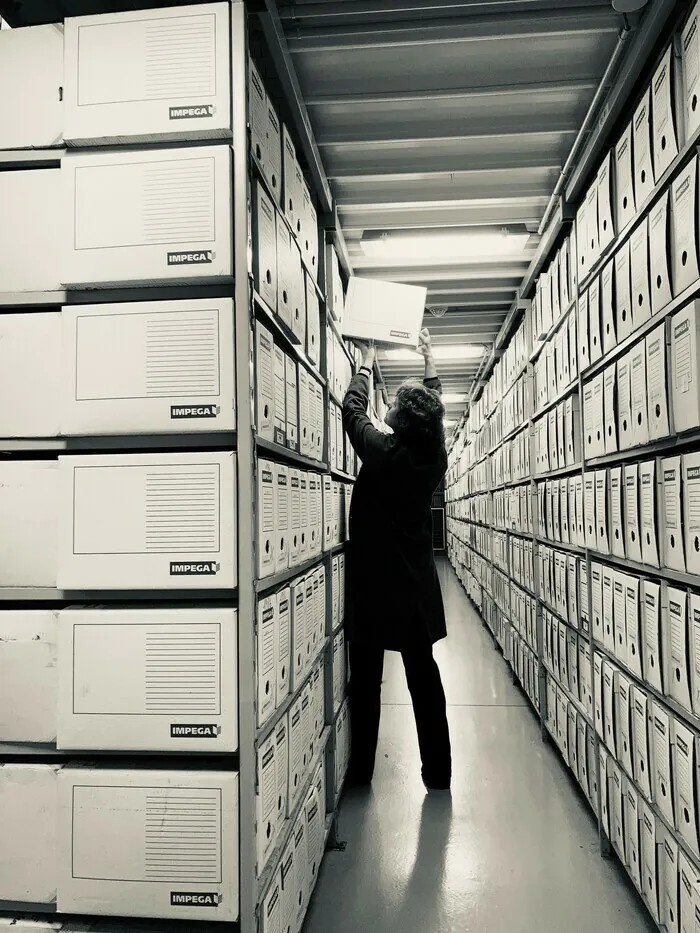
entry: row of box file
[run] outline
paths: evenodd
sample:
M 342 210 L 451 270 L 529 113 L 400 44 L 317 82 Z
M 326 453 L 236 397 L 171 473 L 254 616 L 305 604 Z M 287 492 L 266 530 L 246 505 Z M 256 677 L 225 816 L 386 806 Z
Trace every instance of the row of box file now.
M 304 814 L 310 806 L 308 801 L 292 832 L 290 840 L 273 871 L 269 887 L 263 898 L 260 915 L 261 933 L 300 933 L 308 905 L 318 874 L 314 867 L 314 859 L 308 859 L 301 863 L 303 871 L 300 878 L 295 866 L 295 852 L 304 850 Z M 349 755 L 349 710 L 346 702 L 337 718 L 333 743 L 326 758 L 325 789 L 328 801 L 335 801 L 344 781 Z M 312 787 L 320 797 L 320 781 L 314 779 Z
M 284 830 L 286 821 L 293 817 L 312 771 L 318 760 L 321 740 L 326 727 L 326 703 L 324 662 L 322 658 L 314 664 L 313 673 L 288 712 L 280 719 L 271 735 L 257 746 L 256 801 L 257 875 L 261 875 Z M 324 791 L 323 805 L 325 817 L 326 795 Z M 325 764 L 325 754 L 321 757 Z
M 455 499 L 447 499 L 446 510 L 448 518 L 458 519 L 462 521 L 472 521 L 487 525 L 491 525 L 494 515 L 494 497 L 489 493 L 480 493 L 467 498 Z
M 574 774 L 596 814 L 598 809 L 598 770 L 596 756 L 595 736 L 584 715 L 551 673 L 546 673 L 546 706 L 543 717 L 545 725 L 560 751 L 566 764 Z
M 504 655 L 509 662 L 518 681 L 536 710 L 540 708 L 539 689 L 539 665 L 536 654 L 523 638 L 518 631 L 509 626 L 505 641 Z
M 584 521 L 584 484 L 582 475 L 578 473 L 572 476 L 536 483 L 537 501 L 536 526 L 539 537 L 553 542 L 570 544 L 574 546 L 585 547 L 586 543 Z
M 534 494 L 531 484 L 525 484 L 507 489 L 493 492 L 493 501 L 494 526 L 504 530 L 512 530 L 523 534 L 534 533 L 533 518 L 534 511 L 532 505 Z
M 694 453 L 676 457 L 647 461 L 588 472 L 584 475 L 585 543 L 587 547 L 600 553 L 624 558 L 656 568 L 665 567 L 683 572 L 698 573 L 700 568 L 696 545 L 700 531 L 695 518 L 695 505 L 700 487 L 695 475 L 700 463 L 700 454 Z
M 580 407 L 578 391 L 557 404 L 534 423 L 534 468 L 535 476 L 575 466 L 581 462 L 580 423 Z
M 577 320 L 573 311 L 564 318 L 561 325 L 545 344 L 533 367 L 533 384 L 532 391 L 535 413 L 544 408 L 550 400 L 560 395 L 578 378 L 578 367 Z
M 496 361 L 490 378 L 480 399 L 471 404 L 468 418 L 471 429 L 476 433 L 486 418 L 492 413 L 523 371 L 529 358 L 532 347 L 532 329 L 527 314 L 513 335 L 501 358 Z

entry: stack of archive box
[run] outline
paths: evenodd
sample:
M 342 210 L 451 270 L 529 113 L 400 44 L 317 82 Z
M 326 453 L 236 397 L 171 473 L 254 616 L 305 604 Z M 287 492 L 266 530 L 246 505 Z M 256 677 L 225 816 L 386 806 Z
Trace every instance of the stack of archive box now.
M 506 399 L 503 380 L 473 405 L 450 452 L 447 498 L 450 559 L 491 627 L 494 606 L 512 630 L 504 638 L 516 677 L 539 710 L 544 733 L 551 735 L 597 816 L 603 848 L 617 853 L 658 926 L 667 931 L 693 930 L 700 914 L 700 817 L 697 810 L 700 751 L 700 412 L 700 304 L 697 149 L 700 127 L 697 106 L 700 8 L 696 8 L 665 41 L 640 98 L 630 102 L 628 126 L 602 160 L 568 230 L 565 224 L 541 274 L 522 328 L 531 336 L 526 356 L 512 376 L 531 379 L 525 433 L 531 447 L 527 474 L 503 468 L 512 463 L 512 438 L 496 448 L 493 428 Z M 511 544 L 490 549 L 475 521 L 474 502 L 488 519 L 494 543 L 506 532 Z M 510 609 L 503 592 L 505 573 L 510 583 Z M 537 667 L 539 685 L 534 685 L 528 655 Z
M 111 929 L 117 917 L 135 917 L 146 930 L 155 921 L 239 922 L 241 930 L 298 930 L 303 922 L 342 788 L 348 751 L 347 664 L 343 637 L 345 554 L 349 505 L 357 464 L 344 433 L 339 404 L 356 361 L 326 303 L 326 266 L 336 268 L 334 307 L 341 314 L 343 286 L 337 255 L 329 258 L 291 132 L 246 49 L 248 24 L 242 2 L 220 2 L 69 19 L 62 24 L 1 32 L 0 77 L 18 93 L 0 103 L 0 198 L 4 206 L 0 271 L 0 918 L 0 928 L 38 914 L 31 929 Z M 82 926 L 62 919 L 66 914 L 87 918 Z

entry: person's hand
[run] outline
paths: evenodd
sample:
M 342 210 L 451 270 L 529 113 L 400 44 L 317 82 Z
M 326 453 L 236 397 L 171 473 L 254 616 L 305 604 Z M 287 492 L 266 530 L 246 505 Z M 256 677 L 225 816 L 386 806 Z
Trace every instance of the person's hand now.
M 365 346 L 363 349 L 363 361 L 362 365 L 371 371 L 373 370 L 376 357 L 376 348 L 373 346 Z
M 424 328 L 420 331 L 419 338 L 419 344 L 417 350 L 425 359 L 432 357 L 432 347 L 430 334 L 428 328 Z

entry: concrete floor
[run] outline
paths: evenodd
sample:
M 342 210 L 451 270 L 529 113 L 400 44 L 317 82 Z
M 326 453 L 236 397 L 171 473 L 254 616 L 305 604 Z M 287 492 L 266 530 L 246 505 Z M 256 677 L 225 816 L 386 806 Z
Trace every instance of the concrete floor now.
M 452 798 L 426 794 L 420 779 L 420 766 L 413 717 L 400 658 L 387 653 L 378 766 L 372 790 L 347 794 L 342 806 L 338 836 L 348 844 L 345 852 L 329 852 L 308 915 L 305 933 L 550 933 L 591 933 L 598 930 L 619 933 L 646 933 L 654 928 L 641 901 L 619 864 L 599 857 L 597 830 L 592 814 L 554 747 L 541 741 L 537 720 L 520 690 L 511 683 L 506 665 L 447 563 L 440 567 L 448 619 L 449 638 L 436 648 L 448 700 L 454 760 Z

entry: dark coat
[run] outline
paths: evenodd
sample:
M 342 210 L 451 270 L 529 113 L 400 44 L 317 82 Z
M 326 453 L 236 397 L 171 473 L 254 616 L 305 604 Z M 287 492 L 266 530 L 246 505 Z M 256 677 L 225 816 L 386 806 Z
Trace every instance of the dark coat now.
M 427 455 L 413 452 L 395 436 L 381 433 L 372 424 L 367 414 L 369 385 L 368 377 L 360 373 L 352 379 L 343 403 L 344 428 L 362 464 L 352 495 L 347 565 L 347 636 L 351 641 L 369 643 L 391 650 L 402 650 L 418 643 L 431 644 L 447 636 L 442 596 L 433 553 L 431 502 L 435 490 L 447 471 L 447 456 L 444 445 Z M 441 391 L 439 379 L 425 380 L 426 387 Z

